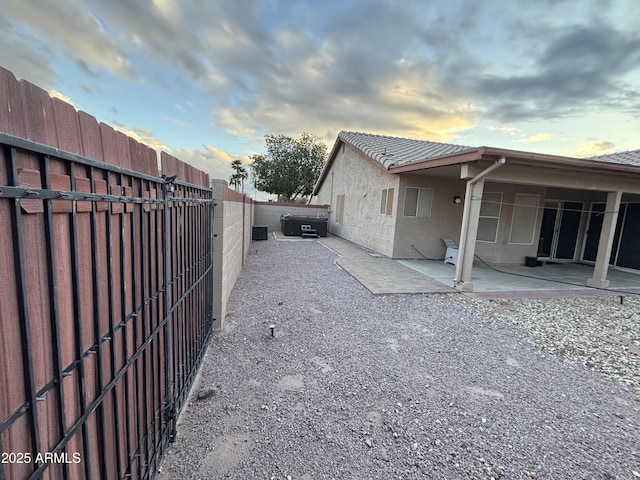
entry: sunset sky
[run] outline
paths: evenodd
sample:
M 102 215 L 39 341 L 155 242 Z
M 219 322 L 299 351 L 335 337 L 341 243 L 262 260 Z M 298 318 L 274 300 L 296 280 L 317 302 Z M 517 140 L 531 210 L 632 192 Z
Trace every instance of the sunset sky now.
M 264 151 L 264 135 L 314 133 L 330 147 L 341 129 L 477 146 L 482 145 L 571 156 L 587 156 L 640 148 L 640 8 L 638 0 L 395 0 L 289 0 L 66 0 L 62 1 L 0 0 L 0 65 L 84 110 L 97 118 L 207 171 L 212 177 L 229 179 L 231 160 Z

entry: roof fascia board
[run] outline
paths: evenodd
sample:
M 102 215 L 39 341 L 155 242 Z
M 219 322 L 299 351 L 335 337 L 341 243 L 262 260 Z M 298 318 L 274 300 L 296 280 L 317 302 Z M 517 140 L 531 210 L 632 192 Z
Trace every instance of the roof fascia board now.
M 532 166 L 552 166 L 571 169 L 574 168 L 586 169 L 590 171 L 598 170 L 610 172 L 623 172 L 640 173 L 640 168 L 635 166 L 594 160 L 579 159 L 571 157 L 543 154 L 488 147 L 482 147 L 486 156 L 495 157 L 507 156 L 510 164 L 518 164 Z
M 389 166 L 389 172 L 394 173 L 402 173 L 428 169 L 476 161 L 482 159 L 483 153 L 482 149 L 474 149 L 459 153 L 425 160 L 403 165 Z
M 324 182 L 328 174 L 342 142 L 345 142 L 338 136 L 328 157 L 328 159 L 316 183 L 312 192 L 311 196 L 316 196 L 320 188 Z
M 374 158 L 367 154 L 361 149 L 356 146 L 352 143 L 339 136 L 335 143 L 328 158 L 328 160 L 317 182 L 312 193 L 312 197 L 316 195 L 329 172 L 332 165 L 339 152 L 339 149 L 342 144 L 346 144 L 353 148 L 366 159 L 371 162 L 382 171 L 388 172 L 387 168 Z
M 397 174 L 459 164 L 464 164 L 481 160 L 490 160 L 502 157 L 506 157 L 511 165 L 523 165 L 531 167 L 553 167 L 561 169 L 611 173 L 627 173 L 640 174 L 640 168 L 635 166 L 594 160 L 588 160 L 569 157 L 490 147 L 485 146 L 468 150 L 454 154 L 424 160 L 405 165 L 391 165 L 387 168 L 378 161 L 350 142 L 339 135 L 332 149 L 327 162 L 314 188 L 312 195 L 317 195 L 329 172 L 342 144 L 347 144 L 353 148 L 382 171 Z M 460 178 L 465 178 L 462 169 Z
M 520 165 L 515 165 L 508 160 L 506 167 L 494 171 L 485 178 L 485 182 L 491 182 L 559 188 L 566 188 L 578 190 L 606 191 L 620 191 L 633 194 L 640 194 L 640 184 L 637 179 L 629 176 L 609 175 L 603 175 L 597 172 L 573 171 L 571 175 L 559 175 L 539 167 L 535 167 Z

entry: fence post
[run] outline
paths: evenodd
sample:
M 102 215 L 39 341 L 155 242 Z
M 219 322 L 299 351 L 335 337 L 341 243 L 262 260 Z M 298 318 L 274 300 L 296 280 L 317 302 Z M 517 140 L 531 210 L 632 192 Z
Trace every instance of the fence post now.
M 162 248 L 163 254 L 163 273 L 164 277 L 163 281 L 164 285 L 163 306 L 163 313 L 165 318 L 164 345 L 165 393 L 163 430 L 168 424 L 168 437 L 169 443 L 173 443 L 175 440 L 176 429 L 172 374 L 171 373 L 171 331 L 171 315 L 168 314 L 170 302 L 169 295 L 171 291 L 169 284 L 168 240 L 169 196 L 173 189 L 172 183 L 176 177 L 168 177 L 162 173 L 163 215 L 163 221 L 162 230 L 163 244 Z

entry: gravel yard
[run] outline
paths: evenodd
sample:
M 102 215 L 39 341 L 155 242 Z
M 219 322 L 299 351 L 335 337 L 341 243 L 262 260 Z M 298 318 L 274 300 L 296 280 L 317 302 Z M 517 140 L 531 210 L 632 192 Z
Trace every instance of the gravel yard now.
M 328 479 L 427 478 L 450 479 L 640 479 L 640 357 L 634 349 L 640 346 L 638 298 L 611 298 L 486 301 L 459 294 L 374 296 L 334 264 L 336 255 L 317 241 L 271 241 L 253 243 L 245 266 L 230 299 L 225 329 L 213 338 L 194 393 L 181 418 L 176 442 L 168 449 L 159 479 Z M 275 337 L 270 336 L 269 324 L 275 324 Z
M 640 400 L 640 300 L 638 296 L 623 294 L 622 302 L 620 296 L 577 298 L 547 299 L 493 300 L 475 302 L 474 309 L 481 311 L 494 319 L 494 324 L 513 324 L 540 349 L 574 364 L 582 365 L 599 372 L 605 376 L 619 381 L 635 390 L 636 398 Z

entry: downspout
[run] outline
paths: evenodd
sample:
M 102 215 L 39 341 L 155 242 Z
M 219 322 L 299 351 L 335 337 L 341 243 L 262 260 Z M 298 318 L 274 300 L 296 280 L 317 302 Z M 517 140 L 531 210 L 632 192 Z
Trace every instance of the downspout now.
M 486 176 L 502 166 L 506 163 L 506 157 L 502 156 L 500 159 L 467 181 L 465 198 L 463 212 L 463 216 L 461 228 L 461 236 L 459 244 L 459 252 L 462 254 L 457 257 L 463 261 L 456 262 L 456 269 L 454 281 L 454 287 L 458 286 L 462 281 L 462 267 L 465 260 L 464 253 L 466 249 L 469 219 L 469 213 L 472 199 L 471 194 L 473 186 L 486 177 Z M 473 258 L 471 260 L 473 263 Z
M 331 178 L 330 195 L 330 202 L 328 203 L 332 204 L 333 197 L 334 179 L 334 171 L 332 170 L 331 174 Z
M 490 173 L 502 166 L 506 163 L 506 157 L 502 156 L 501 158 L 481 172 L 467 182 L 472 185 L 476 183 Z
M 245 232 L 246 228 L 245 211 L 246 197 L 243 192 L 242 205 L 242 228 L 241 226 L 242 232 L 242 254 L 241 252 L 242 258 L 241 265 L 244 266 L 246 254 L 246 250 L 245 241 L 246 236 Z
M 331 174 L 330 195 L 329 201 L 328 218 L 327 222 L 328 228 L 331 224 L 331 215 L 334 211 L 333 207 L 334 207 L 333 201 L 334 199 L 333 195 L 334 187 L 334 172 L 332 169 Z M 334 217 L 335 219 L 335 214 Z

